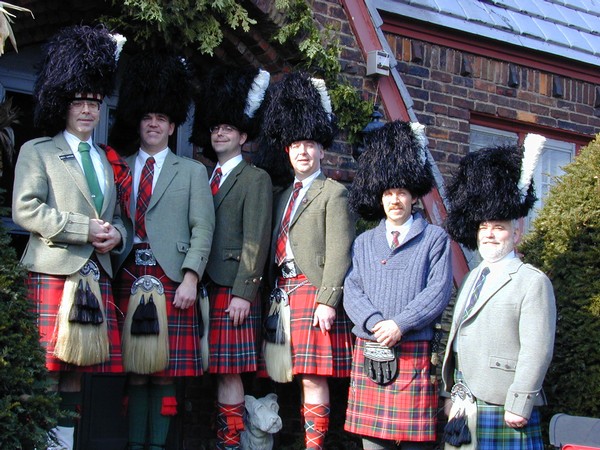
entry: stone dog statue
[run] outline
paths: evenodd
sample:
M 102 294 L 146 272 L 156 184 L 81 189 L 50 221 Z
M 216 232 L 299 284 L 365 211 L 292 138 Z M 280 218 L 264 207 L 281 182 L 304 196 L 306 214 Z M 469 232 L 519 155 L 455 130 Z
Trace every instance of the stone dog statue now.
M 245 450 L 271 450 L 273 447 L 273 434 L 281 430 L 282 426 L 282 421 L 278 414 L 279 408 L 276 394 L 272 393 L 258 399 L 249 395 L 245 395 L 245 401 L 246 415 L 244 420 L 245 424 L 245 429 L 241 435 L 241 448 Z

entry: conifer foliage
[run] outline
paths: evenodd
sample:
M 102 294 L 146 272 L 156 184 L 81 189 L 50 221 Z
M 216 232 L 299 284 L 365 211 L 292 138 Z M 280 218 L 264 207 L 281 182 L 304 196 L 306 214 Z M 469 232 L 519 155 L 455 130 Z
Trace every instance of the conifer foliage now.
M 583 149 L 573 162 L 564 168 L 565 174 L 559 178 L 534 222 L 534 229 L 529 235 L 521 248 L 526 260 L 546 272 L 552 281 L 556 297 L 558 314 L 557 329 L 553 361 L 545 381 L 545 390 L 548 396 L 549 412 L 594 417 L 600 417 L 600 304 L 600 135 Z

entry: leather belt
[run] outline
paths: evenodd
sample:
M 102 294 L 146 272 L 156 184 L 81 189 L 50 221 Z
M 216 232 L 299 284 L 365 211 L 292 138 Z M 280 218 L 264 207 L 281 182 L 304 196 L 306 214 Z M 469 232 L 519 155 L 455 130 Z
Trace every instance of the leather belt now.
M 278 275 L 283 278 L 295 278 L 302 273 L 297 265 L 294 260 L 287 260 L 279 265 L 278 270 Z

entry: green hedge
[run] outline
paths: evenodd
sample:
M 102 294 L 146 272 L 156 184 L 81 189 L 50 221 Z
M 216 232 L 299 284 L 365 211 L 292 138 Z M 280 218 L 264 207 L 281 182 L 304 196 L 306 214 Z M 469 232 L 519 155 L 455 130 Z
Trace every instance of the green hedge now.
M 565 169 L 565 174 L 558 179 L 533 225 L 534 229 L 527 237 L 521 248 L 526 260 L 547 273 L 553 284 L 557 302 L 558 316 L 556 340 L 553 361 L 545 381 L 545 388 L 549 402 L 548 414 L 560 412 L 575 415 L 600 417 L 600 160 L 600 134 Z
M 44 354 L 40 346 L 36 324 L 25 294 L 24 281 L 25 271 L 19 264 L 5 229 L 0 224 L 0 449 L 45 449 L 47 442 L 47 431 L 56 425 L 56 420 L 59 414 L 58 396 L 48 393 Z

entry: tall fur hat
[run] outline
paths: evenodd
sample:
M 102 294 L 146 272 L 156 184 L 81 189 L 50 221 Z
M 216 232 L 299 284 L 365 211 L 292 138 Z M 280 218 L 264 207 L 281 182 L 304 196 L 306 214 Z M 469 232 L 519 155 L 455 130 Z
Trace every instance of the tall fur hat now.
M 74 26 L 63 29 L 53 37 L 44 48 L 44 57 L 38 77 L 35 83 L 33 95 L 36 101 L 34 113 L 34 122 L 37 127 L 44 129 L 52 135 L 65 128 L 66 115 L 70 101 L 83 94 L 94 94 L 94 99 L 101 100 L 105 96 L 110 95 L 114 88 L 118 57 L 125 39 L 118 35 L 111 35 L 105 27 Z
M 461 161 L 457 172 L 446 189 L 449 210 L 446 222 L 446 228 L 451 238 L 472 250 L 477 249 L 477 231 L 481 222 L 488 220 L 512 220 L 526 216 L 534 205 L 536 198 L 532 179 L 534 170 L 546 139 L 542 136 L 530 134 L 525 139 L 523 149 L 517 146 L 501 146 L 486 148 L 468 154 Z
M 287 75 L 280 81 L 269 88 L 265 102 L 261 132 L 257 165 L 264 167 L 271 176 L 274 184 L 281 185 L 290 182 L 293 177 L 288 157 L 284 150 L 293 142 L 303 140 L 312 140 L 320 143 L 325 148 L 331 147 L 338 130 L 335 117 L 332 112 L 331 102 L 324 80 L 313 78 L 303 72 L 294 72 Z
M 395 188 L 404 188 L 408 190 L 415 196 L 420 197 L 425 195 L 434 187 L 434 179 L 431 167 L 427 157 L 424 139 L 424 127 L 417 123 L 393 121 L 367 134 L 364 138 L 364 151 L 358 161 L 358 167 L 352 184 L 349 191 L 349 204 L 352 209 L 367 220 L 379 219 L 386 216 L 381 201 L 384 190 Z
M 119 101 L 116 113 L 116 120 L 130 127 L 137 129 L 143 116 L 149 113 L 159 113 L 167 115 L 172 123 L 178 126 L 185 122 L 187 118 L 191 102 L 192 89 L 190 72 L 185 61 L 174 54 L 153 52 L 142 52 L 135 55 L 128 61 L 121 84 L 119 92 Z
M 248 135 L 248 140 L 253 140 L 258 132 L 260 121 L 259 108 L 263 102 L 269 83 L 270 75 L 267 71 L 260 69 L 242 69 L 220 66 L 211 71 L 200 83 L 200 89 L 195 101 L 195 111 L 193 129 L 190 141 L 195 144 L 204 148 L 204 155 L 212 159 L 217 159 L 210 145 L 210 127 L 221 124 L 230 124 Z

